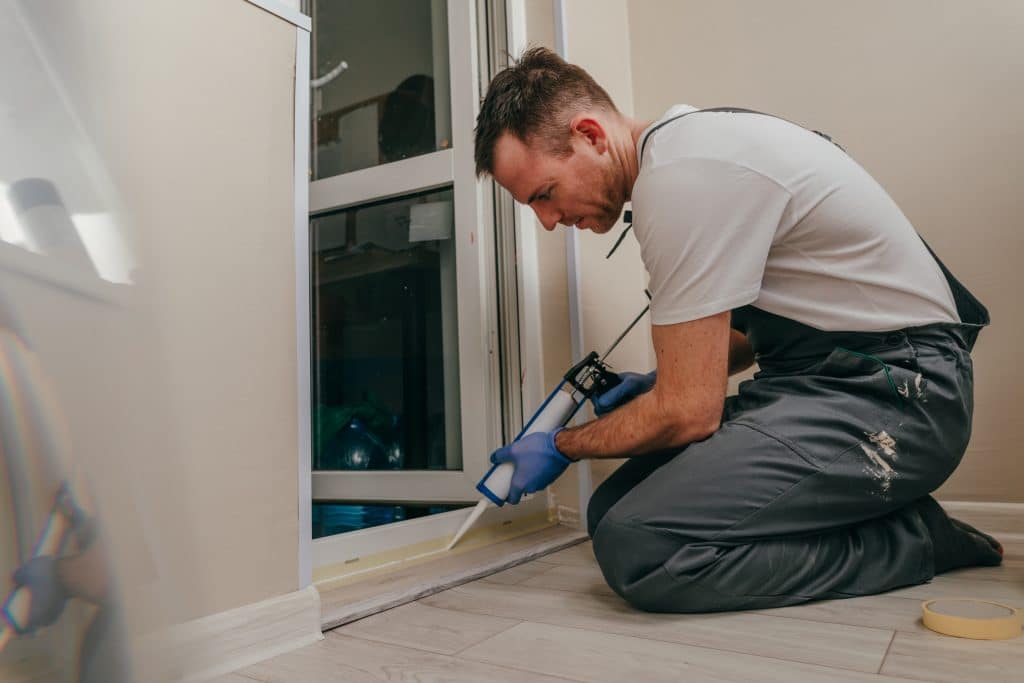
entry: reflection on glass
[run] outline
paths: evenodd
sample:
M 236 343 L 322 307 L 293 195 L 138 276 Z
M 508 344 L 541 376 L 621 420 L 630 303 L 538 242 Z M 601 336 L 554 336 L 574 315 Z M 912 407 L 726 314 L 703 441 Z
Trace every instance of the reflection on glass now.
M 314 470 L 440 470 L 461 468 L 458 411 L 452 190 L 446 189 L 340 211 L 311 220 L 313 279 L 313 344 Z
M 466 505 L 421 504 L 417 505 L 373 505 L 325 503 L 313 503 L 312 526 L 313 539 L 332 535 L 445 512 L 470 506 Z
M 451 128 L 448 62 L 447 9 L 446 0 L 315 0 L 311 6 L 313 23 L 312 62 L 312 179 L 318 179 L 411 157 L 450 147 Z

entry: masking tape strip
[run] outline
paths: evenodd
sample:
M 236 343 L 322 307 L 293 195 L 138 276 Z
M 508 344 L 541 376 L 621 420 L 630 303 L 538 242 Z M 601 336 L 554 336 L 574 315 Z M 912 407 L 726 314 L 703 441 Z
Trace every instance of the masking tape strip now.
M 942 634 L 963 638 L 986 640 L 998 640 L 1014 638 L 1022 633 L 1021 611 L 1000 603 L 988 601 L 963 598 L 930 600 L 922 603 L 923 623 L 927 628 Z M 976 606 L 992 606 L 1007 611 L 1006 616 L 981 617 L 968 617 L 939 612 L 932 609 L 933 603 L 952 603 L 950 602 L 969 603 Z
M 367 578 L 442 557 L 451 557 L 481 547 L 558 525 L 551 518 L 547 509 L 512 520 L 506 520 L 496 524 L 482 525 L 470 530 L 455 548 L 448 551 L 444 550 L 451 537 L 429 539 L 419 543 L 320 567 L 314 570 L 314 583 L 322 590 Z

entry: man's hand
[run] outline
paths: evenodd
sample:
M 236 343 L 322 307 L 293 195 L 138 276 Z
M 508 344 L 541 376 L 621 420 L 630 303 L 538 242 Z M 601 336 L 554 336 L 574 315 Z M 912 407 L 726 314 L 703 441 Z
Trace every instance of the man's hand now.
M 58 575 L 56 557 L 45 555 L 31 559 L 14 572 L 12 578 L 15 584 L 30 591 L 31 599 L 28 617 L 24 623 L 13 624 L 18 634 L 29 634 L 56 621 L 62 612 L 69 596 Z
M 620 383 L 601 394 L 593 397 L 592 401 L 596 415 L 600 417 L 627 403 L 637 396 L 650 390 L 654 385 L 656 378 L 656 370 L 646 374 L 627 372 L 619 373 Z
M 554 443 L 554 437 L 560 429 L 553 432 L 536 432 L 523 437 L 509 445 L 495 451 L 490 458 L 493 465 L 508 462 L 515 464 L 507 501 L 512 504 L 517 504 L 524 493 L 531 493 L 544 489 L 560 476 L 572 461 L 559 452 Z
M 724 311 L 701 319 L 666 325 L 652 325 L 652 340 L 656 354 L 657 380 L 650 391 L 638 395 L 631 401 L 599 419 L 578 427 L 568 428 L 558 433 L 557 446 L 561 453 L 574 460 L 582 458 L 628 457 L 678 447 L 710 437 L 720 425 L 727 384 L 731 312 Z

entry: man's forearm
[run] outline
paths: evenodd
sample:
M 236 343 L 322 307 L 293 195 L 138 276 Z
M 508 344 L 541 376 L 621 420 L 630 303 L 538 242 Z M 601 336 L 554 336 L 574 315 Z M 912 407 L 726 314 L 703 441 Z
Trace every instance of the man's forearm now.
M 677 411 L 670 412 L 663 409 L 656 394 L 652 391 L 641 395 L 632 401 L 604 416 L 581 426 L 563 430 L 556 436 L 555 445 L 562 454 L 573 460 L 588 458 L 614 458 L 629 457 L 673 447 L 681 447 L 688 443 L 705 438 L 717 428 L 717 422 L 679 419 Z

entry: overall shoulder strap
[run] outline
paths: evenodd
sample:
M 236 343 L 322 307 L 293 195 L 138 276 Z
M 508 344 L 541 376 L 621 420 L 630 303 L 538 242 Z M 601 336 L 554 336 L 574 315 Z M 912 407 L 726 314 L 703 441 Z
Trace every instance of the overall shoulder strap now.
M 641 144 L 640 152 L 638 163 L 642 163 L 643 155 L 647 142 L 653 134 L 666 125 L 691 114 L 716 112 L 729 113 L 737 113 L 756 114 L 773 117 L 797 125 L 793 122 L 778 116 L 758 111 L 735 107 L 717 107 L 695 110 L 683 113 L 662 121 L 652 128 L 645 136 Z M 828 135 L 820 131 L 809 129 L 812 132 L 833 143 L 841 150 L 846 151 Z

